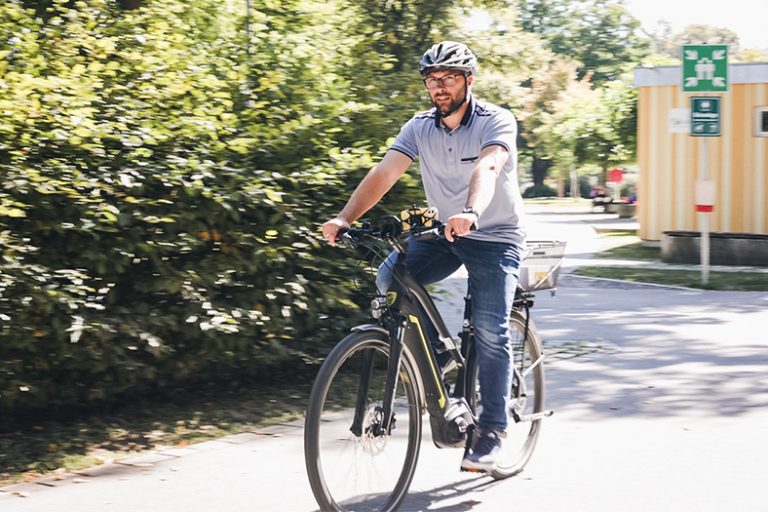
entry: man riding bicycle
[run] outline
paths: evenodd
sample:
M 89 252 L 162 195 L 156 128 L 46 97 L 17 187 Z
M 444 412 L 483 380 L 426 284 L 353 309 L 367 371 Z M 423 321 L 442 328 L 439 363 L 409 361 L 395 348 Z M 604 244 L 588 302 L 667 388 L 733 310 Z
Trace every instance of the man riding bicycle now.
M 477 58 L 464 43 L 446 41 L 433 45 L 422 57 L 418 66 L 435 108 L 416 114 L 404 125 L 391 147 L 360 183 L 339 215 L 323 224 L 323 236 L 333 246 L 338 234 L 375 205 L 418 157 L 427 203 L 436 208 L 445 220 L 445 239 L 409 241 L 406 262 L 409 272 L 422 284 L 434 283 L 447 277 L 463 264 L 467 270 L 473 306 L 473 323 L 476 337 L 482 410 L 478 423 L 478 434 L 473 450 L 462 460 L 462 469 L 474 471 L 492 471 L 508 423 L 507 410 L 512 374 L 508 317 L 513 304 L 524 237 L 522 200 L 517 182 L 516 121 L 510 111 L 477 99 L 471 92 L 477 73 Z M 389 271 L 398 253 L 393 253 L 381 267 L 377 283 L 384 292 L 389 285 Z

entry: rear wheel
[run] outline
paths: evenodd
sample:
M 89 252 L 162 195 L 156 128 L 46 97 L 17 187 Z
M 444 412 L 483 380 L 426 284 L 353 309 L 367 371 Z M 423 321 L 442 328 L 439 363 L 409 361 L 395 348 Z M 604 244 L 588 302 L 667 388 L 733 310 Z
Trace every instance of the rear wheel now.
M 420 447 L 422 418 L 414 368 L 404 352 L 401 359 L 394 399 L 392 427 L 388 433 L 382 429 L 384 392 L 386 386 L 389 346 L 386 335 L 375 330 L 350 334 L 336 346 L 323 363 L 312 390 L 305 425 L 305 460 L 311 487 L 321 510 L 389 511 L 396 509 L 405 497 L 415 470 Z
M 506 437 L 502 442 L 502 447 L 496 468 L 489 474 L 496 479 L 508 478 L 521 472 L 532 456 L 539 434 L 541 426 L 542 412 L 544 408 L 544 371 L 542 361 L 542 347 L 538 333 L 532 321 L 528 321 L 527 340 L 525 335 L 526 325 L 525 317 L 514 310 L 509 319 L 511 343 L 511 351 L 514 365 L 508 408 L 509 423 Z M 482 396 L 479 389 L 478 364 L 473 364 L 471 370 L 471 381 L 476 392 L 470 395 L 473 408 L 478 416 L 482 408 Z

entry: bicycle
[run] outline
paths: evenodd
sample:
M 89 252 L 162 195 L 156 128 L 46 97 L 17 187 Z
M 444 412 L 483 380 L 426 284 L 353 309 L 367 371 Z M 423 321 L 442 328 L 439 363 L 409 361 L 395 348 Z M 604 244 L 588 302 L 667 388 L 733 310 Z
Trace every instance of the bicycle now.
M 356 326 L 329 354 L 320 368 L 311 392 L 305 423 L 305 462 L 312 490 L 321 510 L 396 510 L 405 498 L 414 474 L 420 450 L 423 412 L 428 411 L 434 445 L 440 448 L 458 447 L 470 450 L 477 417 L 482 406 L 471 316 L 471 295 L 466 295 L 462 327 L 457 339 L 453 338 L 427 290 L 409 275 L 400 257 L 393 271 L 393 288 L 387 295 L 377 294 L 370 303 L 374 322 Z M 489 475 L 495 479 L 508 478 L 521 472 L 532 456 L 539 434 L 542 419 L 553 412 L 544 409 L 544 377 L 542 343 L 528 310 L 533 306 L 533 293 L 518 286 L 513 309 L 509 318 L 512 336 L 514 367 L 508 412 L 514 424 L 504 441 L 499 464 Z M 400 218 L 386 216 L 376 227 L 366 222 L 361 228 L 349 229 L 341 235 L 340 241 L 372 249 L 371 242 L 382 241 L 403 256 L 406 249 L 405 241 L 410 237 L 422 239 L 440 236 L 442 229 L 435 210 L 413 209 L 403 212 Z M 437 363 L 437 353 L 448 352 L 458 371 L 444 374 Z M 435 327 L 438 340 L 427 339 L 427 321 Z M 552 270 L 541 282 L 554 282 Z

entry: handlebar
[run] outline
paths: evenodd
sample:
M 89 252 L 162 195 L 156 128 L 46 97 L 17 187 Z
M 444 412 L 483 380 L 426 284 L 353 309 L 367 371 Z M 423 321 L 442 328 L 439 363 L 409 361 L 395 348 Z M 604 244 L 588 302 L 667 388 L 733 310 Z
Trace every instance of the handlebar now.
M 441 222 L 433 219 L 428 226 L 422 225 L 413 225 L 408 229 L 403 229 L 400 220 L 393 216 L 383 218 L 376 227 L 365 221 L 360 228 L 349 228 L 339 233 L 336 241 L 357 244 L 361 242 L 365 239 L 374 239 L 386 242 L 391 244 L 395 244 L 403 241 L 410 237 L 422 240 L 435 239 L 443 237 L 444 229 L 445 225 Z
M 397 246 L 407 238 L 412 237 L 423 240 L 443 237 L 444 224 L 437 219 L 438 213 L 435 208 L 418 208 L 414 205 L 412 208 L 402 211 L 399 216 L 389 215 L 382 217 L 375 225 L 369 221 L 363 223 L 361 227 L 345 229 L 337 235 L 337 242 L 350 242 L 358 245 L 367 239 L 371 239 L 383 241 L 393 246 Z

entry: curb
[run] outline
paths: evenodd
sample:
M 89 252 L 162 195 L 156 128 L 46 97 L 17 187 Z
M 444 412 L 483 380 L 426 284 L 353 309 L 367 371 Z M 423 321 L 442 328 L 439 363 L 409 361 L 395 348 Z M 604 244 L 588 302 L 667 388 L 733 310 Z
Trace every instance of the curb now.
M 718 291 L 716 290 L 711 290 L 673 285 L 666 285 L 662 284 L 623 280 L 617 279 L 588 276 L 583 276 L 568 272 L 566 275 L 570 277 L 587 280 L 591 280 L 607 282 L 624 285 L 661 288 L 674 289 L 684 291 L 703 292 Z M 574 270 L 578 268 L 577 266 Z

